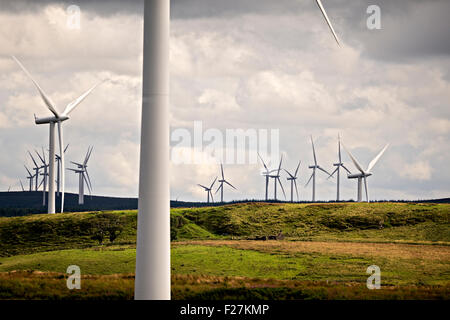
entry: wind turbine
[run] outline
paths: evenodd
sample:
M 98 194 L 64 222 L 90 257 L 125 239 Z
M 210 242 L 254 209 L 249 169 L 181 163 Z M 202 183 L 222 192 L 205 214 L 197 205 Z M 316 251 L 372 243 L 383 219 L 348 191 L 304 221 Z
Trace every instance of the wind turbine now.
M 284 169 L 289 176 L 288 178 L 287 176 L 287 180 L 290 181 L 291 185 L 291 202 L 293 202 L 293 189 L 295 185 L 295 187 L 297 198 L 297 202 L 299 199 L 298 190 L 296 182 L 297 178 L 297 175 L 301 162 L 300 160 L 294 174 L 292 174 L 288 171 L 285 169 Z
M 25 168 L 28 173 L 27 179 L 29 180 L 29 191 L 31 192 L 33 189 L 33 182 L 34 176 L 26 166 L 24 165 Z
M 318 165 L 317 159 L 316 156 L 314 144 L 312 136 L 311 135 L 312 151 L 313 151 L 314 165 L 310 165 L 309 168 L 313 170 L 312 174 L 309 179 L 305 186 L 306 187 L 312 179 L 313 182 L 312 187 L 312 202 L 316 201 L 315 200 L 315 196 L 316 176 L 316 169 L 318 169 L 322 171 L 328 175 L 328 176 L 332 175 L 330 173 Z
M 278 181 L 283 192 L 285 199 L 286 197 L 286 195 L 280 179 L 280 173 L 282 162 L 283 156 L 281 156 L 279 166 L 277 170 L 273 170 L 278 172 L 274 175 L 269 175 L 269 177 L 274 179 L 274 199 L 276 202 L 277 198 L 277 183 Z
M 36 153 L 43 164 L 43 165 L 39 168 L 44 170 L 44 173 L 41 173 L 42 177 L 43 175 L 43 181 L 42 179 L 41 184 L 43 183 L 43 206 L 47 205 L 46 204 L 45 195 L 46 195 L 47 187 L 47 180 L 48 174 L 47 170 L 49 165 L 46 162 L 44 150 L 42 147 L 43 156 L 42 156 L 35 150 Z
M 105 79 L 92 87 L 80 96 L 68 104 L 67 105 L 62 113 L 58 112 L 56 107 L 49 97 L 32 77 L 28 71 L 16 57 L 12 56 L 12 57 L 34 84 L 47 108 L 54 114 L 50 117 L 40 118 L 35 117 L 35 124 L 49 124 L 49 181 L 48 204 L 48 213 L 55 213 L 55 135 L 55 124 L 57 124 L 58 128 L 59 147 L 61 159 L 61 183 L 62 187 L 61 208 L 61 212 L 63 212 L 64 206 L 64 187 L 65 183 L 63 141 L 63 137 L 62 122 L 69 119 L 69 114 L 101 83 L 105 81 Z
M 264 176 L 265 176 L 266 183 L 265 184 L 265 201 L 269 200 L 268 199 L 268 195 L 269 177 L 271 173 L 277 171 L 276 169 L 272 170 L 269 170 L 267 166 L 262 158 L 258 152 L 258 155 L 261 161 L 262 162 L 265 169 L 265 171 L 261 174 Z
M 170 0 L 144 0 L 143 71 L 141 129 L 139 189 L 135 289 L 135 300 L 170 300 L 170 218 L 169 133 L 169 74 Z M 320 0 L 315 0 L 337 42 L 337 37 Z
M 360 172 L 355 174 L 349 174 L 347 177 L 350 179 L 358 179 L 357 190 L 357 201 L 360 202 L 362 201 L 362 180 L 364 180 L 365 191 L 366 195 L 366 201 L 369 202 L 369 196 L 367 178 L 372 175 L 372 169 L 378 161 L 389 145 L 389 142 L 378 154 L 376 157 L 371 160 L 366 170 L 363 170 L 362 167 L 354 157 L 347 149 L 343 143 L 344 148 L 348 154 L 355 166 Z
M 210 201 L 210 195 L 211 197 L 212 202 L 214 202 L 213 196 L 211 191 L 215 182 L 216 182 L 217 178 L 217 176 L 212 183 L 209 188 L 203 185 L 199 184 L 197 185 L 203 188 L 207 193 L 207 203 L 211 202 Z
M 57 168 L 57 176 L 56 181 L 57 187 L 57 191 L 58 197 L 60 194 L 60 187 L 61 183 L 60 179 L 61 165 L 61 159 L 60 155 L 56 154 L 55 153 Z M 67 144 L 64 150 L 64 154 L 65 153 L 69 145 L 70 144 Z
M 337 163 L 332 164 L 337 167 L 336 168 L 327 179 L 328 179 L 331 177 L 337 172 L 337 195 L 336 200 L 337 202 L 340 201 L 340 167 L 344 168 L 347 172 L 349 174 L 351 174 L 351 172 L 346 168 L 342 162 L 341 157 L 341 147 L 340 136 L 338 133 L 338 156 L 339 160 L 338 163 Z
M 26 192 L 25 191 L 22 181 L 19 179 L 20 184 L 22 189 L 22 192 Z
M 35 191 L 38 191 L 39 186 L 40 186 L 38 182 L 40 168 L 34 159 L 34 158 L 29 150 L 28 153 L 30 156 L 35 166 L 36 167 L 32 168 L 35 172 L 34 176 L 35 178 Z
M 216 189 L 216 194 L 220 189 L 221 191 L 221 201 L 223 204 L 223 187 L 224 183 L 228 184 L 230 186 L 234 189 L 236 190 L 236 188 L 227 181 L 225 180 L 224 175 L 223 169 L 223 165 L 221 163 L 221 173 L 222 179 L 221 179 L 217 181 L 221 183 L 220 184 L 217 190 Z
M 92 187 L 90 178 L 87 169 L 87 163 L 89 160 L 93 147 L 88 147 L 88 151 L 87 152 L 84 160 L 83 163 L 79 163 L 71 161 L 71 163 L 76 165 L 77 169 L 68 168 L 68 171 L 69 170 L 73 171 L 79 175 L 79 198 L 78 202 L 79 206 L 84 204 L 84 182 L 86 182 L 86 184 L 90 193 L 91 193 Z

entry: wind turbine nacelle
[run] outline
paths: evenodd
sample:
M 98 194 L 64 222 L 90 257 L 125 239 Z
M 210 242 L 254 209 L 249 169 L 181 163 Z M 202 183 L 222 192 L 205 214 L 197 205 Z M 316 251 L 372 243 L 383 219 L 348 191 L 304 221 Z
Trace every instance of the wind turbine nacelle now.
M 308 168 L 313 169 L 318 167 L 314 165 L 313 165 L 308 167 Z
M 333 166 L 339 166 L 343 165 L 343 163 L 334 163 Z
M 53 117 L 49 117 L 39 118 L 35 117 L 35 123 L 38 124 L 44 124 L 60 122 L 64 121 L 70 118 L 66 116 L 59 117 L 51 116 Z
M 359 178 L 367 177 L 372 175 L 372 173 L 364 173 L 366 174 L 360 173 L 357 173 L 353 174 L 349 174 L 347 175 L 348 179 L 352 179 Z

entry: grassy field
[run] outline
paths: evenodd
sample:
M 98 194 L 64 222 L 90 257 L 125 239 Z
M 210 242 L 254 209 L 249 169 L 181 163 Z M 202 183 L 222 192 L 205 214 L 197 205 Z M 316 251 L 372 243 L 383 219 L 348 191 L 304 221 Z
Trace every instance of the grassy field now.
M 222 299 L 226 298 L 273 299 L 448 299 L 450 295 L 450 204 L 357 203 L 323 204 L 274 204 L 250 203 L 223 206 L 187 209 L 171 209 L 171 230 L 172 294 L 174 299 Z M 0 299 L 131 299 L 133 294 L 135 259 L 136 211 L 116 211 L 38 215 L 10 218 L 0 218 Z M 72 264 L 80 266 L 83 277 L 81 290 L 68 290 L 65 285 L 66 267 Z M 367 267 L 375 264 L 381 268 L 382 290 L 370 290 L 366 289 Z M 281 230 L 285 236 L 284 240 L 257 241 L 248 239 L 276 234 Z M 110 233 L 117 235 L 113 240 L 108 237 Z M 103 234 L 101 245 L 98 234 Z

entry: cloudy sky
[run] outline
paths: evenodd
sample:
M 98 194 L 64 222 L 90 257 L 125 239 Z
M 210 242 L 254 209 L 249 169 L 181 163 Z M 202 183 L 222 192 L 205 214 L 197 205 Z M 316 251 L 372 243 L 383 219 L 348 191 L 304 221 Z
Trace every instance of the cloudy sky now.
M 300 159 L 299 189 L 301 200 L 311 199 L 311 187 L 303 187 L 311 173 L 307 166 L 313 162 L 309 134 L 314 136 L 319 164 L 329 171 L 337 158 L 337 134 L 341 133 L 344 142 L 364 167 L 390 141 L 390 146 L 373 170 L 374 175 L 369 178 L 371 199 L 416 199 L 448 197 L 450 186 L 450 136 L 450 44 L 448 40 L 450 2 L 446 0 L 353 1 L 349 0 L 322 0 L 341 42 L 341 47 L 337 46 L 314 0 L 172 0 L 170 57 L 171 77 L 170 114 L 172 131 L 181 128 L 192 130 L 195 121 L 201 121 L 204 129 L 217 129 L 225 135 L 227 129 L 279 130 L 279 149 L 285 155 L 284 168 L 293 170 Z M 142 66 L 143 1 L 0 1 L 0 190 L 20 189 L 19 178 L 26 185 L 24 164 L 32 165 L 25 151 L 48 146 L 48 125 L 35 125 L 33 117 L 50 115 L 30 81 L 9 56 L 16 55 L 62 111 L 67 104 L 101 79 L 111 79 L 95 90 L 71 115 L 71 119 L 64 123 L 64 138 L 70 145 L 66 154 L 67 160 L 81 161 L 89 145 L 95 145 L 89 165 L 95 195 L 136 196 L 138 189 L 138 172 Z M 171 164 L 171 199 L 203 200 L 206 194 L 196 184 L 209 184 L 219 173 L 219 165 L 210 162 L 198 164 Z M 226 177 L 238 190 L 226 189 L 225 200 L 264 197 L 264 179 L 261 175 L 261 164 L 226 164 Z M 335 198 L 335 183 L 318 172 L 317 198 L 326 200 Z M 366 22 L 370 15 L 366 11 L 370 4 L 377 4 L 381 10 L 381 30 L 368 30 Z M 80 29 L 68 28 L 68 9 L 71 4 L 80 7 Z M 342 198 L 348 199 L 356 197 L 356 180 L 342 180 Z M 76 193 L 78 180 L 73 172 L 67 172 L 67 190 Z M 347 155 L 343 153 L 343 161 L 352 172 L 356 170 Z M 288 185 L 284 174 L 282 180 L 287 190 Z

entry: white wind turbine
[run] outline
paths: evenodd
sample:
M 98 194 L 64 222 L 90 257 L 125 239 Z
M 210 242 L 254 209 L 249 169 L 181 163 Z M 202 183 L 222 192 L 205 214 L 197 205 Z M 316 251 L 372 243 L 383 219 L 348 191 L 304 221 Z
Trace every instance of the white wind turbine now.
M 203 188 L 207 193 L 207 203 L 211 202 L 210 201 L 210 196 L 213 203 L 214 201 L 213 196 L 211 191 L 217 179 L 217 176 L 212 183 L 209 188 L 203 185 L 199 184 L 197 185 Z
M 16 57 L 12 56 L 12 57 L 34 84 L 47 108 L 53 113 L 54 116 L 42 118 L 35 118 L 35 124 L 49 124 L 49 181 L 48 204 L 48 213 L 55 213 L 55 123 L 58 127 L 59 146 L 61 161 L 61 190 L 62 194 L 61 201 L 61 212 L 63 212 L 64 204 L 64 189 L 65 183 L 63 141 L 63 137 L 62 122 L 69 119 L 69 114 L 101 83 L 105 81 L 105 79 L 92 87 L 76 99 L 68 104 L 62 113 L 58 112 L 56 106 L 33 78 L 27 70 Z
M 280 179 L 280 174 L 283 157 L 281 154 L 281 156 L 279 166 L 277 170 L 272 170 L 278 172 L 274 175 L 269 175 L 269 177 L 274 179 L 274 199 L 276 202 L 277 198 L 277 182 L 279 183 L 285 198 L 286 198 L 286 195 Z
M 87 152 L 84 160 L 83 163 L 79 163 L 71 161 L 71 163 L 76 165 L 77 169 L 68 168 L 68 171 L 69 170 L 73 171 L 79 175 L 79 197 L 78 204 L 83 206 L 84 202 L 84 182 L 86 182 L 86 186 L 87 186 L 90 193 L 91 195 L 92 187 L 92 186 L 88 171 L 87 170 L 87 164 L 91 155 L 93 148 L 94 147 L 88 147 L 88 151 Z
M 315 200 L 315 194 L 316 188 L 315 190 L 316 184 L 316 169 L 318 169 L 322 171 L 328 175 L 328 176 L 332 175 L 330 173 L 318 165 L 317 159 L 316 156 L 315 149 L 312 136 L 311 135 L 312 151 L 313 151 L 314 165 L 310 165 L 309 168 L 313 170 L 312 174 L 309 179 L 305 186 L 306 187 L 312 179 L 313 182 L 312 187 L 312 202 L 316 201 Z
M 265 175 L 265 201 L 269 200 L 268 199 L 268 191 L 270 174 L 273 172 L 277 171 L 277 169 L 269 170 L 267 166 L 262 158 L 258 152 L 258 155 L 265 169 L 265 170 L 262 174 L 264 177 Z
M 288 170 L 284 169 L 289 176 L 288 178 L 287 176 L 287 180 L 291 182 L 291 202 L 293 202 L 293 189 L 295 185 L 295 187 L 297 197 L 297 202 L 299 199 L 298 190 L 296 181 L 298 177 L 297 176 L 297 175 L 301 161 L 299 161 L 298 165 L 293 175 Z
M 366 201 L 369 202 L 369 193 L 368 188 L 367 177 L 373 175 L 371 171 L 377 162 L 385 151 L 389 145 L 389 142 L 378 154 L 376 157 L 371 160 L 366 170 L 365 171 L 356 159 L 347 149 L 344 144 L 342 144 L 355 166 L 360 172 L 355 174 L 349 174 L 348 177 L 350 179 L 358 179 L 357 190 L 357 201 L 360 202 L 362 201 L 362 180 L 364 180 L 365 191 L 366 195 Z
M 342 162 L 341 155 L 341 146 L 340 137 L 338 133 L 338 156 L 339 160 L 338 163 L 334 163 L 333 165 L 337 167 L 336 168 L 327 179 L 334 176 L 334 173 L 338 172 L 337 173 L 337 194 L 336 201 L 340 201 L 340 167 L 344 168 L 348 173 L 349 174 L 351 174 L 351 172 L 346 168 Z
M 30 156 L 35 166 L 36 167 L 32 168 L 35 172 L 34 176 L 35 178 L 35 191 L 38 191 L 40 184 L 38 183 L 39 175 L 40 168 L 34 159 L 34 158 L 29 150 L 28 153 Z
M 29 191 L 31 192 L 33 189 L 33 182 L 34 176 L 26 166 L 24 165 L 25 168 L 28 173 L 27 179 L 29 180 Z
M 220 179 L 217 181 L 221 183 L 220 184 L 218 188 L 215 193 L 217 193 L 220 189 L 221 191 L 221 201 L 223 204 L 223 189 L 224 183 L 228 184 L 230 186 L 234 189 L 236 190 L 236 189 L 232 184 L 225 180 L 224 175 L 223 166 L 221 163 L 221 175 L 222 179 Z
M 46 195 L 47 187 L 48 169 L 47 171 L 49 165 L 46 162 L 44 149 L 42 147 L 43 156 L 41 156 L 35 149 L 35 151 L 42 163 L 42 166 L 39 168 L 44 170 L 44 172 L 40 174 L 43 176 L 43 181 L 42 179 L 41 184 L 43 184 L 43 206 L 47 205 L 46 204 L 45 195 Z
M 169 76 L 170 0 L 144 0 L 143 69 L 140 157 L 138 221 L 136 259 L 135 300 L 170 300 L 170 195 L 169 156 Z M 335 39 L 340 44 L 337 37 L 320 0 L 315 0 L 325 19 Z

